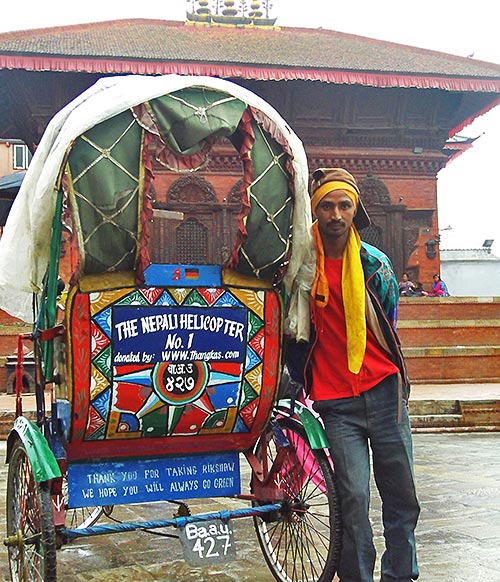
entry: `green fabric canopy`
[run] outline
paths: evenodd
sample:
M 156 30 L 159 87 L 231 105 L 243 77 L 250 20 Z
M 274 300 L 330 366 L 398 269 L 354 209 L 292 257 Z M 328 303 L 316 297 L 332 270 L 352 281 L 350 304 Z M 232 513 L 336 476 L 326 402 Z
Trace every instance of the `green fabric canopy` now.
M 238 257 L 236 269 L 242 273 L 273 280 L 286 263 L 290 248 L 290 229 L 292 201 L 289 185 L 291 178 L 287 170 L 288 157 L 281 146 L 256 120 L 244 102 L 226 93 L 199 87 L 190 87 L 143 103 L 141 116 L 137 109 L 125 111 L 89 129 L 75 141 L 68 160 L 71 180 L 70 196 L 78 232 L 82 274 L 88 274 L 136 269 L 141 248 L 142 210 L 149 202 L 144 197 L 145 174 L 144 163 L 147 158 L 146 141 L 159 140 L 161 146 L 182 165 L 194 164 L 193 154 L 209 155 L 210 146 L 215 138 L 227 137 L 242 154 L 246 135 L 251 134 L 249 158 L 243 161 L 245 190 L 242 194 L 243 206 L 238 246 L 234 251 Z M 246 111 L 251 122 L 243 120 Z

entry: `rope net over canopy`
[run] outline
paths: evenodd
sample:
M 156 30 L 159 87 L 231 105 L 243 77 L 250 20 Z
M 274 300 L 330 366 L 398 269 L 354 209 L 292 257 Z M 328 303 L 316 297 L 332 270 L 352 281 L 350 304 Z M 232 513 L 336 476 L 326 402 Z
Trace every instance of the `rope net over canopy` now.
M 57 193 L 62 191 L 64 198 L 62 213 L 72 235 L 73 248 L 76 252 L 73 283 L 82 276 L 118 272 L 133 272 L 137 283 L 143 282 L 144 271 L 150 263 L 148 247 L 153 209 L 149 192 L 154 180 L 151 152 L 154 148 L 158 162 L 175 172 L 193 172 L 207 165 L 213 145 L 228 139 L 238 152 L 242 164 L 241 203 L 234 245 L 222 267 L 274 283 L 281 282 L 290 300 L 292 329 L 297 330 L 296 300 L 309 286 L 314 263 L 311 248 L 307 161 L 301 142 L 275 110 L 258 96 L 230 82 L 208 77 L 184 77 L 170 75 L 163 77 L 132 76 L 100 80 L 56 115 L 44 134 L 11 212 L 0 245 L 0 307 L 28 322 L 32 319 L 32 294 L 41 294 L 51 256 L 50 241 L 52 236 Z

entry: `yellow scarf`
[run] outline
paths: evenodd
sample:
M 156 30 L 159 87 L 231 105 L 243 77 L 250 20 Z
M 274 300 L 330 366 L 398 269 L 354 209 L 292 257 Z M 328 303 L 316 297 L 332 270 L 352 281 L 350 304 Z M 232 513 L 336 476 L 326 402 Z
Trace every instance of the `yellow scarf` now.
M 352 373 L 358 374 L 363 362 L 366 346 L 365 284 L 363 270 L 360 257 L 361 241 L 357 230 L 353 224 L 350 229 L 348 239 L 342 255 L 342 294 L 346 323 L 348 367 Z M 312 297 L 316 307 L 322 309 L 327 305 L 329 296 L 328 283 L 325 273 L 324 262 L 324 249 L 317 221 L 314 221 L 312 229 L 316 250 L 316 275 L 311 292 Z M 352 198 L 352 194 L 345 187 L 341 188 Z

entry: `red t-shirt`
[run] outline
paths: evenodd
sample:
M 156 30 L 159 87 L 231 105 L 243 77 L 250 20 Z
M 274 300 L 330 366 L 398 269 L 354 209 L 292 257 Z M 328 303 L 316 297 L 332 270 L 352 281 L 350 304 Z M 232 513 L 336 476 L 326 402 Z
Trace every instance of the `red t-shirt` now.
M 381 346 L 371 330 L 367 327 L 366 349 L 364 359 L 359 374 L 354 374 L 348 370 L 347 357 L 347 343 L 341 281 L 342 271 L 342 259 L 333 259 L 325 258 L 325 273 L 329 283 L 329 301 L 322 314 L 322 321 L 317 332 L 317 339 L 312 356 L 312 384 L 311 399 L 320 400 L 341 398 L 354 396 L 373 387 L 388 376 L 398 372 L 397 366 L 391 361 L 390 356 Z

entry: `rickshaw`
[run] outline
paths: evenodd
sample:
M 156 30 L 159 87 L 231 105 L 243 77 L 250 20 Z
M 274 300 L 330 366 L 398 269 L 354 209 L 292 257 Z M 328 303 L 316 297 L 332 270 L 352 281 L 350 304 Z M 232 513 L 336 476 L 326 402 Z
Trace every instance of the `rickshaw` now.
M 33 332 L 20 336 L 16 372 L 16 419 L 8 438 L 7 527 L 6 544 L 12 581 L 56 581 L 56 550 L 78 537 L 169 527 L 176 529 L 188 564 L 202 566 L 234 558 L 233 519 L 251 515 L 262 552 L 276 581 L 331 581 L 337 568 L 341 537 L 336 484 L 323 427 L 305 404 L 280 388 L 283 384 L 283 343 L 285 334 L 307 338 L 307 290 L 314 267 L 307 196 L 307 164 L 302 144 L 279 114 L 261 98 L 234 83 L 212 78 L 169 75 L 160 77 L 128 76 L 102 79 L 55 115 L 45 132 L 12 209 L 0 243 L 0 306 L 16 317 L 33 323 Z M 153 158 L 176 176 L 190 176 L 207 165 L 221 143 L 237 152 L 243 173 L 237 189 L 238 215 L 232 226 L 232 246 L 216 260 L 206 258 L 207 234 L 194 236 L 196 203 L 155 203 Z M 171 501 L 173 515 L 147 522 L 105 523 L 115 505 Z M 22 412 L 23 353 L 26 343 L 35 353 L 37 421 L 31 422 Z M 217 497 L 240 498 L 241 508 L 192 515 L 185 500 Z M 242 493 L 240 462 L 243 458 L 251 465 L 249 492 Z M 155 223 L 175 225 L 159 240 Z

